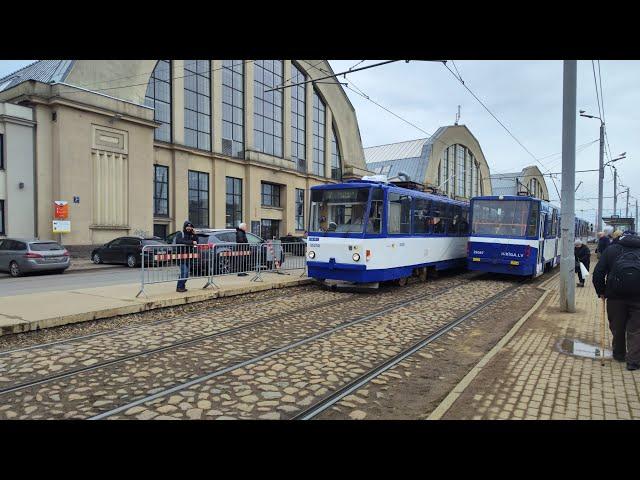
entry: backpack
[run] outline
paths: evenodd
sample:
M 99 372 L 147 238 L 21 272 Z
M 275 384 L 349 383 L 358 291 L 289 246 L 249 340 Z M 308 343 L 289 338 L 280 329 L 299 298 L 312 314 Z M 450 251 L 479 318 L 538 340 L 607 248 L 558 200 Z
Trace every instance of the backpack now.
M 640 249 L 627 250 L 625 249 L 616 259 L 610 274 L 612 291 L 614 295 L 623 297 L 640 295 Z

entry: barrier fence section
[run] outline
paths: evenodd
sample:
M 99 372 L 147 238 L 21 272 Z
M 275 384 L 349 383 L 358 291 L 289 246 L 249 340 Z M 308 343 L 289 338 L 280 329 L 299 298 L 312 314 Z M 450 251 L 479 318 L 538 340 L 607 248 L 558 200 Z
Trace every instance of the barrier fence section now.
M 250 281 L 263 281 L 261 274 L 267 272 L 285 274 L 292 270 L 302 270 L 301 277 L 306 273 L 306 242 L 291 242 L 285 243 L 275 240 L 260 244 L 242 243 L 232 243 L 185 245 L 180 244 L 162 245 L 148 245 L 143 247 L 141 255 L 141 281 L 140 290 L 136 296 L 145 295 L 145 286 L 152 284 L 183 281 L 204 278 L 208 279 L 203 289 L 212 285 L 217 287 L 213 278 L 230 275 L 245 276 L 253 275 Z

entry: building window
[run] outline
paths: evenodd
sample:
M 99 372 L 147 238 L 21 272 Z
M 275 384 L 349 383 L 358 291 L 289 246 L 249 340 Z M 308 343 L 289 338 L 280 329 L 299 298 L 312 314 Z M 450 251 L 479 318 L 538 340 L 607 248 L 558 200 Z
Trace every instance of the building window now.
M 188 170 L 188 190 L 189 212 L 189 220 L 193 223 L 195 227 L 202 227 L 207 228 L 209 223 L 209 173 Z
M 154 236 L 162 239 L 166 239 L 167 235 L 167 225 L 165 224 L 154 224 L 153 227 L 153 234 Z
M 211 151 L 211 129 L 210 60 L 184 60 L 184 98 L 185 104 L 184 119 L 185 146 Z
M 283 147 L 282 143 L 283 133 L 283 93 L 279 90 L 265 91 L 283 84 L 283 62 L 279 60 L 255 60 L 254 65 L 254 140 L 256 151 L 279 157 L 283 156 Z
M 0 200 L 0 235 L 4 235 L 6 234 L 5 227 L 5 217 L 4 200 Z
M 306 172 L 306 95 L 306 84 L 295 85 L 306 81 L 306 76 L 296 66 L 292 64 L 292 68 L 291 83 L 296 86 L 291 87 L 291 93 L 292 97 L 291 104 L 291 137 L 292 141 L 291 148 L 291 157 L 295 164 L 298 171 Z
M 280 220 L 262 219 L 261 222 L 261 235 L 263 239 L 268 240 L 280 237 Z
M 279 185 L 262 182 L 261 187 L 261 204 L 264 206 L 276 207 L 280 207 L 281 186 Z
M 335 130 L 335 126 L 332 130 L 332 141 L 331 164 L 331 178 L 337 180 L 342 180 L 342 164 L 339 146 Z
M 162 124 L 154 130 L 154 138 L 160 141 L 171 142 L 172 138 L 171 125 L 171 60 L 159 60 L 154 70 L 151 75 L 145 96 L 145 105 L 154 109 L 154 120 Z
M 450 173 L 451 170 L 450 165 L 451 164 L 450 159 L 453 159 L 454 146 L 451 146 L 444 150 L 442 158 L 440 164 L 440 178 L 439 187 L 442 192 L 446 194 L 453 189 L 450 189 L 450 184 L 453 180 Z
M 154 216 L 162 216 L 167 217 L 169 216 L 168 201 L 168 176 L 169 168 L 165 166 L 154 165 Z
M 242 220 L 242 179 L 231 177 L 226 177 L 226 228 L 236 228 Z
M 244 158 L 244 62 L 241 60 L 223 60 L 222 79 L 222 153 L 231 156 L 239 158 Z
M 305 193 L 304 189 L 299 189 L 295 188 L 295 226 L 296 230 L 305 230 L 304 213 L 304 201 Z
M 324 144 L 325 136 L 325 117 L 326 115 L 324 103 L 315 90 L 314 89 L 313 96 L 313 174 L 320 176 L 325 176 L 325 148 Z
M 5 168 L 4 163 L 4 137 L 1 133 L 0 136 L 0 170 L 2 170 Z
M 456 166 L 456 179 L 455 183 L 456 187 L 455 192 L 456 196 L 460 197 L 464 197 L 465 193 L 465 147 L 459 146 L 461 145 L 456 145 L 455 147 L 456 153 L 455 160 Z

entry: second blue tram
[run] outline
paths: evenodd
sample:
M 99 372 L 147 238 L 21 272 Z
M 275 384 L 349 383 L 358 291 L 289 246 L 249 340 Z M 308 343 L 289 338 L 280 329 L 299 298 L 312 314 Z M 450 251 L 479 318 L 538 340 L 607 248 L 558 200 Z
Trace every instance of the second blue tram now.
M 560 220 L 559 209 L 546 201 L 526 196 L 505 196 L 478 196 L 471 200 L 471 230 L 468 247 L 467 267 L 471 270 L 482 271 L 535 277 L 560 264 L 561 247 L 560 242 Z M 576 237 L 588 237 L 590 224 L 580 219 L 576 219 Z

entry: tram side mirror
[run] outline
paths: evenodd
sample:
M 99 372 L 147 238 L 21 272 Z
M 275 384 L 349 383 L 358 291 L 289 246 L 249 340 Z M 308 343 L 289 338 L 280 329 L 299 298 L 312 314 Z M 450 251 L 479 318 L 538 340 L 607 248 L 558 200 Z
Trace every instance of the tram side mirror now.
M 327 231 L 331 232 L 335 232 L 337 228 L 337 224 L 334 222 L 330 222 L 328 227 Z

